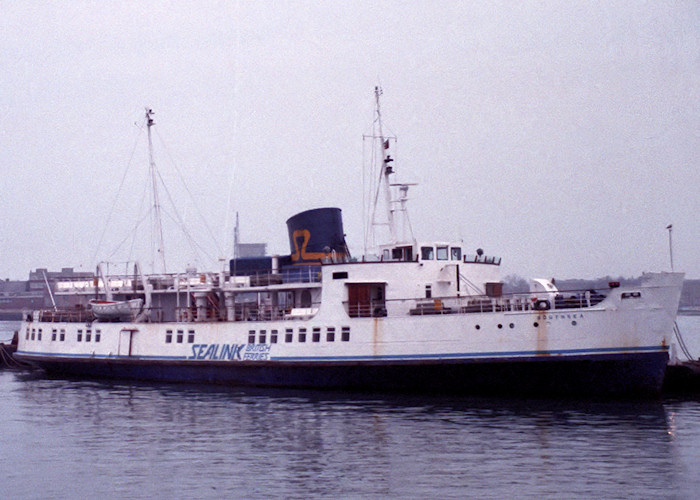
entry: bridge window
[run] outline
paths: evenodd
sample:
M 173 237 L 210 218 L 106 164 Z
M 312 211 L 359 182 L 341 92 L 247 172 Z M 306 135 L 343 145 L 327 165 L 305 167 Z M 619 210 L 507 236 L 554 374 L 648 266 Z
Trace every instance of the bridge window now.
M 392 259 L 402 261 L 413 261 L 412 252 L 413 250 L 411 246 L 405 246 L 403 247 L 399 247 L 392 249 Z
M 434 251 L 433 247 L 429 247 L 425 246 L 427 247 L 421 247 L 421 260 L 433 260 L 434 258 Z
M 437 247 L 437 260 L 448 260 L 448 247 L 444 246 L 446 247 Z
M 461 260 L 462 256 L 461 248 L 459 247 L 451 247 L 451 260 Z

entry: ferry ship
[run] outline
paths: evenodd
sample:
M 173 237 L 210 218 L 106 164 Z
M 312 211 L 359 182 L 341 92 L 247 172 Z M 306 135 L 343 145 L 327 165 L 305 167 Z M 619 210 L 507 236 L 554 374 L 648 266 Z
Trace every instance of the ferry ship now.
M 16 357 L 52 373 L 75 376 L 137 379 L 141 380 L 367 391 L 410 391 L 471 394 L 558 395 L 659 395 L 666 369 L 683 277 L 682 273 L 645 273 L 641 285 L 629 287 L 613 283 L 604 291 L 559 291 L 552 280 L 534 279 L 528 293 L 504 294 L 499 272 L 501 260 L 478 251 L 471 255 L 460 241 L 424 241 L 398 234 L 399 218 L 405 223 L 408 184 L 394 183 L 390 140 L 381 133 L 380 90 L 375 88 L 380 176 L 375 201 L 383 190 L 390 238 L 373 253 L 353 258 L 345 241 L 341 210 L 333 207 L 315 208 L 287 219 L 290 255 L 230 259 L 228 269 L 213 273 L 144 274 L 138 265 L 118 277 L 100 266 L 94 280 L 79 279 L 60 282 L 54 294 L 61 307 L 24 313 Z

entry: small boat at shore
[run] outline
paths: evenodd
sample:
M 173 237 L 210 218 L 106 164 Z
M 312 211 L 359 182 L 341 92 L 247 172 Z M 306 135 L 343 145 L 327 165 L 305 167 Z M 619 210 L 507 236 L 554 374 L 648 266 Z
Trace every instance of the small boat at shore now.
M 229 267 L 218 272 L 116 276 L 102 276 L 102 292 L 79 280 L 63 282 L 56 293 L 56 302 L 70 305 L 56 310 L 26 312 L 21 326 L 16 357 L 56 374 L 163 381 L 367 391 L 418 391 L 468 394 L 561 395 L 659 395 L 663 384 L 683 280 L 683 273 L 645 273 L 641 285 L 625 286 L 612 282 L 607 290 L 559 291 L 551 280 L 537 279 L 528 293 L 504 293 L 499 271 L 501 259 L 478 251 L 472 256 L 462 241 L 424 241 L 399 232 L 409 184 L 394 183 L 390 139 L 381 132 L 380 90 L 376 88 L 380 180 L 374 200 L 386 199 L 386 224 L 391 235 L 372 252 L 354 258 L 347 249 L 340 208 L 326 207 L 304 211 L 287 219 L 290 255 L 231 259 Z

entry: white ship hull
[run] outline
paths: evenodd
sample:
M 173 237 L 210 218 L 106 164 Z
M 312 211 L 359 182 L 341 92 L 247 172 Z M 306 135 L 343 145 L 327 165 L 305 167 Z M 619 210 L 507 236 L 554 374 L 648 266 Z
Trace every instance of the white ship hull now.
M 351 318 L 342 303 L 326 300 L 313 319 L 246 322 L 86 323 L 42 321 L 24 321 L 18 353 L 19 358 L 47 369 L 68 374 L 172 381 L 369 390 L 421 390 L 464 393 L 653 394 L 660 391 L 668 356 L 673 322 L 682 279 L 680 274 L 650 275 L 644 287 L 613 289 L 606 299 L 592 307 L 562 309 L 414 315 L 388 312 L 385 317 Z M 352 273 L 360 264 L 324 266 L 324 276 L 338 271 Z

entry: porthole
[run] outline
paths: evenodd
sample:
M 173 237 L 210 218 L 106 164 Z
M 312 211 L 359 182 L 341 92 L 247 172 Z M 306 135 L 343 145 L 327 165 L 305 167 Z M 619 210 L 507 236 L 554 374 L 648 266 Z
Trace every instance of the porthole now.
M 476 324 L 478 325 L 475 325 L 475 327 L 478 331 L 480 329 L 480 325 Z
M 509 326 L 512 330 L 514 328 L 514 324 L 512 323 L 510 323 Z
M 501 324 L 499 324 L 497 325 L 498 329 L 502 329 L 503 327 L 503 325 Z
M 576 324 L 578 323 L 574 320 L 570 323 L 574 326 L 578 325 Z
M 533 325 L 534 327 L 538 327 L 539 325 L 539 323 L 538 322 L 534 322 Z

